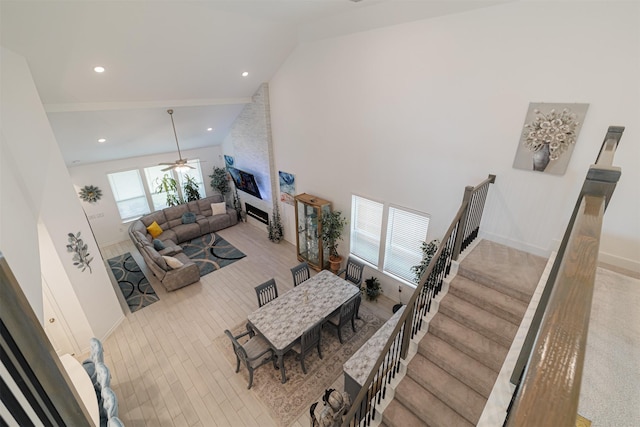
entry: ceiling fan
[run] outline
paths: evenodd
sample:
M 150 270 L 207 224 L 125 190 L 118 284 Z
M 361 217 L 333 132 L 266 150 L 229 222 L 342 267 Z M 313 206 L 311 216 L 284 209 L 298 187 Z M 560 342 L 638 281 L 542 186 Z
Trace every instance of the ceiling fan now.
M 187 164 L 188 159 L 184 159 L 181 157 L 181 153 L 178 141 L 177 135 L 173 118 L 173 111 L 174 110 L 170 109 L 166 111 L 170 116 L 177 147 L 179 156 L 179 159 L 172 163 L 159 163 L 159 165 L 168 165 L 167 168 L 162 169 L 163 172 L 171 170 L 175 170 L 179 172 L 181 171 L 185 171 L 189 169 L 197 169 Z

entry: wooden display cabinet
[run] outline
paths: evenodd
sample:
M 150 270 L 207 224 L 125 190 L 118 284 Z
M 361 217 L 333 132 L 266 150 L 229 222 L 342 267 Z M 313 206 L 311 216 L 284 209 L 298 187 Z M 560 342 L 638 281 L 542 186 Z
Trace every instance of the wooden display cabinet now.
M 322 217 L 331 212 L 331 202 L 317 197 L 305 193 L 295 196 L 295 216 L 297 232 L 296 242 L 297 248 L 297 257 L 299 261 L 306 261 L 313 270 L 319 271 L 326 267 L 329 256 L 328 252 L 324 247 L 321 237 Z

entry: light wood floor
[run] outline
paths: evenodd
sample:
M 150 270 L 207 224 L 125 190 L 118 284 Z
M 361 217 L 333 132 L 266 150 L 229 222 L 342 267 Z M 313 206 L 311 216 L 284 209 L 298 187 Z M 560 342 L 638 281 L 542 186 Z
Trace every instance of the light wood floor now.
M 276 245 L 268 240 L 265 232 L 247 223 L 242 223 L 218 233 L 248 256 L 244 259 L 201 278 L 200 282 L 173 292 L 167 292 L 149 271 L 144 272 L 160 298 L 158 302 L 132 314 L 125 307 L 126 318 L 104 342 L 106 364 L 111 368 L 113 388 L 119 400 L 119 415 L 127 427 L 142 426 L 275 426 L 276 424 L 253 390 L 247 390 L 247 383 L 215 348 L 212 341 L 227 329 L 247 320 L 247 315 L 258 308 L 254 287 L 272 277 L 276 280 L 280 294 L 293 288 L 290 268 L 297 264 L 294 245 L 284 242 Z M 130 251 L 142 269 L 146 268 L 140 255 L 130 241 L 102 248 L 105 260 Z M 390 318 L 394 301 L 382 296 L 375 302 L 362 301 L 382 319 Z M 305 427 L 309 425 L 308 411 L 304 410 L 294 426 Z M 341 376 L 325 386 L 343 390 L 343 380 Z

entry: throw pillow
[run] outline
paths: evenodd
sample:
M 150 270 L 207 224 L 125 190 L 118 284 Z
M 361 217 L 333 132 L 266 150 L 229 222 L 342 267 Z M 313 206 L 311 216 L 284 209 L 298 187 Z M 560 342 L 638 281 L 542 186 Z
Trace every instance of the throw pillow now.
M 192 212 L 185 212 L 182 216 L 182 224 L 188 224 L 195 223 L 196 221 L 196 214 Z
M 226 206 L 225 202 L 221 202 L 219 203 L 211 203 L 212 215 L 226 214 Z
M 149 233 L 154 239 L 164 232 L 155 220 L 152 224 L 147 227 L 147 229 Z
M 169 256 L 163 256 L 163 258 L 169 267 L 173 269 L 177 269 L 183 266 L 184 265 L 181 261 L 176 258 Z
M 166 248 L 164 242 L 158 239 L 154 239 L 153 242 L 154 250 L 155 248 L 158 252 L 159 251 Z

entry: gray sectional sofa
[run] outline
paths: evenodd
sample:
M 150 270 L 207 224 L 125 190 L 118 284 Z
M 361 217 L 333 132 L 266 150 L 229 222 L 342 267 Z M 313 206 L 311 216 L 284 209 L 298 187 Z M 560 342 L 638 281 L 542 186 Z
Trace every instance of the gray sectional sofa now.
M 129 228 L 129 235 L 143 257 L 148 267 L 169 292 L 199 281 L 200 276 L 198 267 L 182 251 L 180 243 L 187 242 L 195 238 L 235 225 L 238 221 L 236 210 L 224 206 L 225 213 L 212 214 L 211 204 L 224 202 L 222 196 L 216 195 L 184 204 L 163 209 L 144 216 L 132 223 Z M 154 239 L 147 228 L 151 226 L 155 221 L 163 231 L 154 238 L 163 242 L 154 246 Z M 166 261 L 175 264 L 172 268 Z M 155 249 L 163 245 L 163 249 Z M 178 259 L 177 263 L 171 258 Z M 171 257 L 167 259 L 162 256 Z

